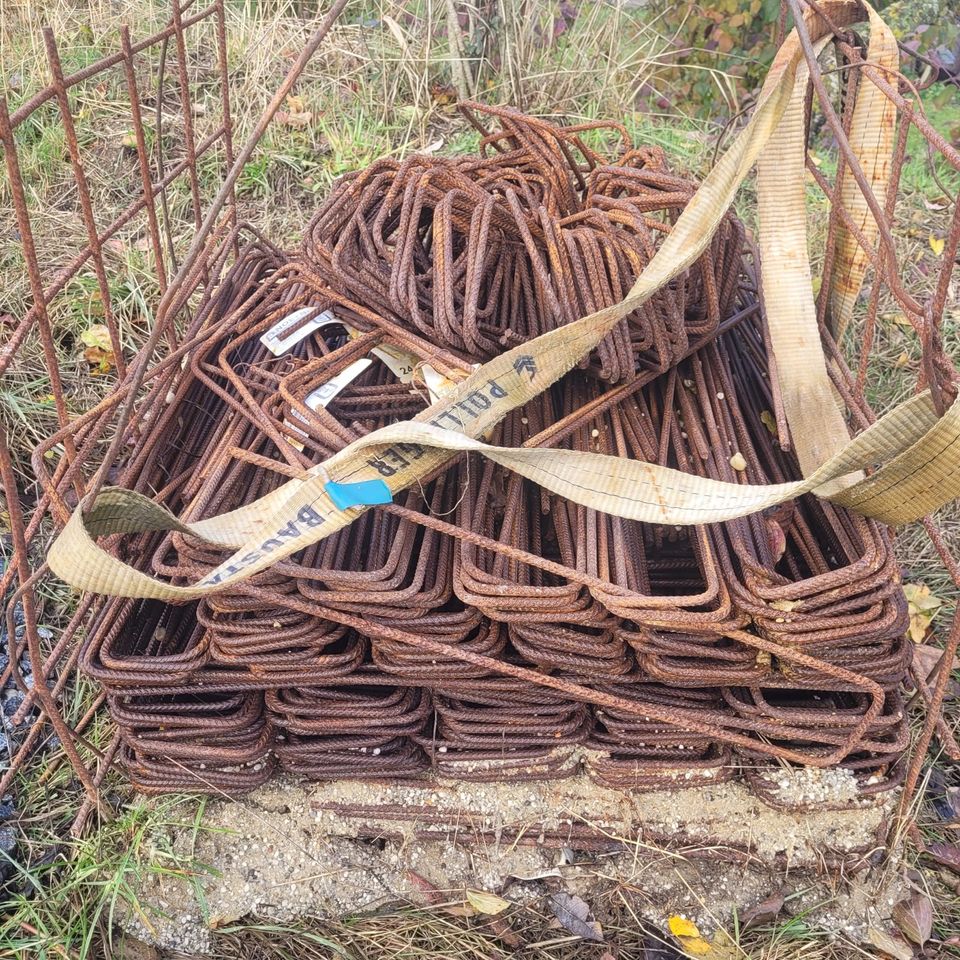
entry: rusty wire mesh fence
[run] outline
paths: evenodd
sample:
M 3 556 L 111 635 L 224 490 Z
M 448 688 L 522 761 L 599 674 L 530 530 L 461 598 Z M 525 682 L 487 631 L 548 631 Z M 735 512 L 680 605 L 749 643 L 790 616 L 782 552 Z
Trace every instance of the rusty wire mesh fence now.
M 0 139 L 33 302 L 2 347 L 0 373 L 14 368 L 24 350 L 42 351 L 59 428 L 31 451 L 32 481 L 18 477 L 6 437 L 0 440 L 0 476 L 8 503 L 13 559 L 2 572 L 10 658 L 0 679 L 19 687 L 0 796 L 52 729 L 88 794 L 87 813 L 110 766 L 118 760 L 139 789 L 232 792 L 262 784 L 277 768 L 311 777 L 514 779 L 585 775 L 613 787 L 691 786 L 741 775 L 778 803 L 770 760 L 845 768 L 864 796 L 902 784 L 910 795 L 932 735 L 957 754 L 940 709 L 960 633 L 955 619 L 933 676 L 918 675 L 890 530 L 810 494 L 768 514 L 697 527 L 669 528 L 601 514 L 547 493 L 496 465 L 463 454 L 402 497 L 243 585 L 189 605 L 85 596 L 55 630 L 40 627 L 50 606 L 43 548 L 83 496 L 109 482 L 139 490 L 191 521 L 246 505 L 372 430 L 420 413 L 438 388 L 509 347 L 622 298 L 697 189 L 655 148 L 634 145 L 623 127 L 602 124 L 620 146 L 606 153 L 590 145 L 590 128 L 554 125 L 501 108 L 464 103 L 462 115 L 482 136 L 474 156 L 386 158 L 340 180 L 306 226 L 301 249 L 288 255 L 237 218 L 230 180 L 210 207 L 201 195 L 196 168 L 208 154 L 235 169 L 223 0 L 202 10 L 177 2 L 163 32 L 136 42 L 125 29 L 117 54 L 63 77 L 53 34 L 44 35 L 53 83 L 13 112 L 0 100 Z M 731 482 L 774 483 L 799 478 L 771 362 L 756 252 L 747 229 L 728 214 L 707 252 L 689 271 L 622 322 L 585 365 L 497 427 L 497 443 L 611 452 Z M 901 282 L 896 201 L 910 131 L 957 172 L 960 154 L 927 123 L 908 78 L 862 71 L 863 45 L 852 31 L 837 29 L 834 43 L 843 108 L 838 111 L 814 57 L 808 114 L 819 110 L 839 146 L 832 178 L 810 160 L 810 175 L 831 202 L 827 247 L 842 227 L 860 240 L 871 269 L 853 356 L 845 358 L 832 339 L 826 295 L 818 303 L 831 379 L 855 430 L 875 419 L 864 395 L 881 303 L 896 302 L 923 343 L 923 381 L 942 408 L 956 392 L 940 335 L 960 234 L 957 198 L 931 296 L 918 300 Z M 36 111 L 56 108 L 63 126 L 86 243 L 53 277 L 42 272 L 31 225 L 36 216 L 18 166 L 19 139 Z M 107 71 L 122 71 L 130 95 L 131 204 L 113 224 L 98 223 L 72 121 L 72 92 Z M 59 372 L 55 310 L 82 271 L 95 279 L 117 368 L 108 391 L 90 408 L 77 410 Z M 895 151 L 876 244 L 840 197 L 851 182 L 870 192 L 849 142 L 851 106 L 863 84 L 873 84 L 897 109 Z M 161 296 L 143 350 L 132 356 L 111 298 L 110 237 L 139 222 Z M 175 531 L 136 535 L 112 545 L 126 561 L 178 584 L 196 580 L 223 557 Z M 190 62 L 198 56 L 214 68 L 222 106 L 201 138 L 192 126 Z M 154 103 L 175 99 L 183 125 L 170 153 L 146 132 L 143 76 L 160 75 Z M 167 187 L 179 177 L 187 182 L 197 239 L 182 262 L 168 241 Z M 101 691 L 80 716 L 64 717 L 64 699 L 80 670 Z M 83 734 L 106 700 L 117 732 L 106 751 L 93 748 Z M 932 519 L 926 531 L 958 588 L 960 571 Z M 926 703 L 925 725 L 911 750 L 907 697 Z

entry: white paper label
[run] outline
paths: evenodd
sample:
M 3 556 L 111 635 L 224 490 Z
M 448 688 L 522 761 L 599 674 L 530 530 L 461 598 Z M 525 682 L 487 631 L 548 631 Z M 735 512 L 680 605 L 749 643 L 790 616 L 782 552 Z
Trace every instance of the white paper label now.
M 420 360 L 417 356 L 393 344 L 385 343 L 372 349 L 371 353 L 380 359 L 402 383 L 409 383 L 413 378 L 414 371 Z
M 316 410 L 321 407 L 325 408 L 339 393 L 362 373 L 372 365 L 373 361 L 368 358 L 361 358 L 346 367 L 332 378 L 309 393 L 304 400 L 305 406 L 312 410 Z M 301 412 L 295 409 L 291 409 L 291 416 L 303 424 L 308 422 Z M 303 442 L 295 438 L 289 438 L 292 445 L 297 449 L 302 451 L 304 446 Z M 305 433 L 297 428 L 289 419 L 283 422 L 298 434 L 305 437 Z
M 370 358 L 361 358 L 350 364 L 328 381 L 313 390 L 304 400 L 305 405 L 314 410 L 328 405 L 330 401 L 363 372 L 371 366 L 373 362 Z
M 381 360 L 402 383 L 411 383 L 418 366 L 432 402 L 439 399 L 455 386 L 454 382 L 440 373 L 431 364 L 422 362 L 421 358 L 404 348 L 388 342 L 373 348 L 371 354 Z M 344 322 L 344 326 L 350 338 L 356 338 L 362 334 Z M 475 369 L 480 365 L 475 363 L 471 367 Z
M 316 307 L 305 307 L 294 311 L 283 318 L 260 337 L 261 343 L 276 356 L 280 356 L 315 331 L 327 325 L 340 324 L 341 322 L 331 310 L 323 311 L 301 326 L 288 334 L 290 330 L 316 310 Z

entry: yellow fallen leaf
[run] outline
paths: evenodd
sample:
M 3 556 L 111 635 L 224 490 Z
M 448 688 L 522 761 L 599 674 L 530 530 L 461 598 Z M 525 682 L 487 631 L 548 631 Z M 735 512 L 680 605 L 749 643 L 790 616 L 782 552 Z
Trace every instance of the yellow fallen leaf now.
M 929 240 L 929 244 L 931 249 L 935 255 L 940 256 L 943 252 L 945 245 L 945 239 L 936 237 L 934 235 L 930 235 Z
M 761 413 L 760 417 L 761 421 L 772 435 L 776 436 L 778 432 L 777 424 L 773 413 L 769 410 L 764 409 Z
M 906 352 L 902 352 L 897 358 L 894 363 L 895 368 L 902 368 L 908 365 L 909 362 L 909 358 Z
M 700 937 L 699 929 L 695 923 L 679 915 L 670 916 L 668 923 L 670 932 L 675 936 L 682 937 Z
M 285 99 L 285 109 L 277 111 L 275 118 L 278 124 L 294 128 L 302 128 L 308 126 L 313 118 L 313 112 L 306 109 L 303 97 L 291 95 Z
M 85 359 L 94 369 L 90 372 L 103 374 L 108 373 L 116 363 L 108 328 L 102 324 L 94 324 L 80 334 L 80 338 L 85 346 L 83 353 Z
M 510 902 L 494 894 L 482 891 L 466 889 L 466 899 L 470 905 L 477 913 L 491 915 L 499 914 L 510 906 Z
M 692 956 L 704 956 L 713 952 L 713 948 L 710 942 L 700 937 L 679 937 L 682 948 L 687 955 Z
M 712 942 L 704 938 L 695 923 L 679 915 L 669 917 L 668 924 L 670 931 L 678 940 L 686 955 L 694 957 L 710 956 L 711 960 L 734 960 L 742 955 L 742 951 L 738 949 L 732 938 L 722 929 L 718 930 Z
M 435 82 L 430 85 L 430 94 L 434 101 L 439 106 L 445 106 L 455 104 L 459 98 L 456 89 L 450 84 Z
M 943 601 L 931 593 L 929 586 L 924 584 L 906 583 L 903 588 L 908 602 L 910 619 L 909 634 L 912 640 L 918 644 L 923 642 L 933 621 L 943 604 Z
M 905 329 L 912 329 L 912 326 L 908 318 L 902 313 L 888 313 L 886 314 L 881 314 L 881 319 L 886 323 L 892 323 L 904 328 Z
M 80 338 L 86 347 L 99 348 L 102 350 L 112 350 L 109 330 L 105 324 L 94 324 L 80 334 Z
M 88 347 L 83 351 L 84 358 L 94 369 L 90 371 L 92 375 L 108 373 L 112 368 L 115 361 L 115 356 L 112 351 L 102 349 L 98 347 Z

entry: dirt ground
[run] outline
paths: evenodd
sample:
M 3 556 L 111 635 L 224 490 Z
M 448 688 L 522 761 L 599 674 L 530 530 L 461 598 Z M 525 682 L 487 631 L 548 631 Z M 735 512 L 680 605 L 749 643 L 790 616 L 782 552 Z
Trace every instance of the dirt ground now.
M 203 880 L 155 872 L 137 889 L 138 912 L 126 911 L 120 924 L 137 939 L 184 954 L 214 950 L 214 931 L 249 915 L 290 923 L 305 916 L 339 918 L 397 901 L 470 903 L 466 890 L 487 891 L 510 902 L 536 901 L 548 890 L 601 905 L 613 890 L 627 891 L 637 915 L 663 930 L 676 915 L 693 921 L 707 938 L 776 893 L 833 935 L 864 943 L 869 927 L 885 924 L 905 885 L 897 871 L 874 868 L 871 854 L 882 842 L 897 800 L 893 793 L 878 800 L 856 797 L 856 782 L 842 771 L 780 771 L 770 778 L 780 801 L 821 796 L 805 810 L 768 807 L 740 782 L 631 794 L 600 787 L 585 778 L 512 784 L 429 783 L 384 785 L 354 782 L 310 785 L 283 780 L 262 787 L 241 801 L 210 803 L 201 824 L 178 829 L 166 838 L 171 847 L 207 865 Z

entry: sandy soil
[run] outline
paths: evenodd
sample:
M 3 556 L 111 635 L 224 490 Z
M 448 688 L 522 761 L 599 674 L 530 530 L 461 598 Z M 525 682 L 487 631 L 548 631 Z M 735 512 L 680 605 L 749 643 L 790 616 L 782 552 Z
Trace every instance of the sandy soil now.
M 769 807 L 739 782 L 634 794 L 601 788 L 584 778 L 519 784 L 420 783 L 400 785 L 353 782 L 306 784 L 277 780 L 237 802 L 211 802 L 201 830 L 171 837 L 174 846 L 211 869 L 192 881 L 168 874 L 148 874 L 138 894 L 145 913 L 127 915 L 122 923 L 132 935 L 162 947 L 200 955 L 211 947 L 211 931 L 247 914 L 289 920 L 302 915 L 343 916 L 401 899 L 463 901 L 466 888 L 489 890 L 512 900 L 531 899 L 560 888 L 595 903 L 614 886 L 627 890 L 636 914 L 665 927 L 667 917 L 678 913 L 695 920 L 705 933 L 729 923 L 733 910 L 744 911 L 778 891 L 794 892 L 793 909 L 818 908 L 819 925 L 861 940 L 867 926 L 883 919 L 896 897 L 870 869 L 867 856 L 889 821 L 894 797 L 877 802 L 856 796 L 855 784 L 841 771 L 772 773 L 780 801 L 816 800 L 811 810 L 788 810 Z

